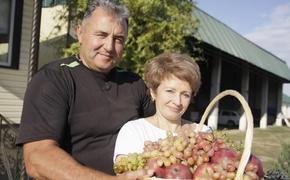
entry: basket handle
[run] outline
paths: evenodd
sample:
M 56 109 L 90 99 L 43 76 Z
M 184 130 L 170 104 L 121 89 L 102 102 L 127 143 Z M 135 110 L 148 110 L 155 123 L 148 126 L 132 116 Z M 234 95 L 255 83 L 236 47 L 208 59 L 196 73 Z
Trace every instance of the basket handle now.
M 253 118 L 251 110 L 248 104 L 242 95 L 238 92 L 234 90 L 225 90 L 217 95 L 209 104 L 206 109 L 202 117 L 197 129 L 197 132 L 201 131 L 202 128 L 206 119 L 213 108 L 218 101 L 222 98 L 229 95 L 233 96 L 237 98 L 241 104 L 245 112 L 247 121 L 247 126 L 245 139 L 244 144 L 244 148 L 237 172 L 235 179 L 235 180 L 239 180 L 243 179 L 243 174 L 251 154 L 251 150 L 253 137 Z

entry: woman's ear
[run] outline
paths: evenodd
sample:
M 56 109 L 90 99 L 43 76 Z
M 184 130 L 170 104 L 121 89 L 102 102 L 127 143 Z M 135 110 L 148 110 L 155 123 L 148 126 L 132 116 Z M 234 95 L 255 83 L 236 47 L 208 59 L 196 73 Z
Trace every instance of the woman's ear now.
M 150 92 L 151 98 L 153 102 L 155 101 L 155 97 L 156 97 L 155 93 L 150 87 Z

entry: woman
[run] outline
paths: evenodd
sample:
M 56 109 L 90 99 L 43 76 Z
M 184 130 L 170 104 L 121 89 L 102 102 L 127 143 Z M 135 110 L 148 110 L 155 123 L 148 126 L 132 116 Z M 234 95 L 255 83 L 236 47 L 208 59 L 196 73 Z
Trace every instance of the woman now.
M 196 95 L 201 85 L 201 79 L 199 67 L 190 56 L 184 54 L 172 53 L 166 53 L 157 56 L 150 61 L 145 68 L 145 81 L 150 91 L 152 99 L 155 103 L 156 111 L 154 115 L 149 117 L 127 122 L 121 129 L 118 135 L 116 142 L 114 154 L 114 162 L 118 155 L 124 155 L 135 152 L 139 153 L 143 152 L 144 142 L 147 141 L 156 141 L 161 138 L 165 138 L 168 131 L 175 132 L 179 130 L 183 124 L 192 123 L 192 122 L 182 119 L 182 116 L 190 104 L 192 97 Z M 202 131 L 211 131 L 208 127 L 204 126 Z

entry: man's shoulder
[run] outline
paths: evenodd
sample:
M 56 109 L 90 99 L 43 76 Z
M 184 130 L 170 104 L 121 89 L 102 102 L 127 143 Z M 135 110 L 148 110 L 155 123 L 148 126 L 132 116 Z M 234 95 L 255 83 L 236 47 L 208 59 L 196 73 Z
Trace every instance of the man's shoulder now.
M 69 57 L 67 58 L 59 59 L 51 62 L 47 64 L 40 68 L 33 78 L 33 81 L 35 81 L 38 83 L 45 80 L 49 79 L 50 81 L 54 81 L 58 82 L 63 80 L 65 76 L 66 78 L 67 76 L 67 74 L 63 67 L 66 66 L 72 66 L 70 67 L 76 66 L 77 60 L 73 57 Z
M 43 66 L 40 70 L 46 69 L 55 70 L 59 70 L 61 66 L 62 67 L 74 67 L 79 65 L 80 64 L 76 58 L 72 56 L 68 57 L 60 59 L 55 60 Z

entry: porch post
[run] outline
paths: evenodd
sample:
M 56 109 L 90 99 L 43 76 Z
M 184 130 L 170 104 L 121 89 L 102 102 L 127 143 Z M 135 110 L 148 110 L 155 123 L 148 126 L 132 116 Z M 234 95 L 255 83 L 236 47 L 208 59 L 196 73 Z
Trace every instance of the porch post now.
M 33 75 L 37 72 L 38 66 L 38 62 L 39 46 L 40 30 L 41 14 L 42 4 L 42 0 L 34 0 L 33 14 L 32 29 L 31 41 L 30 52 L 29 62 L 28 77 L 28 82 L 30 81 Z
M 210 94 L 210 100 L 211 100 L 218 94 L 220 90 L 221 72 L 222 65 L 221 63 L 221 59 L 219 56 L 218 58 L 212 61 L 212 68 Z M 208 122 L 208 126 L 215 130 L 216 128 L 217 130 L 218 120 L 218 102 L 217 104 L 213 109 L 210 115 L 209 114 Z
M 248 102 L 249 90 L 249 70 L 247 67 L 243 69 L 241 89 L 241 92 L 246 101 Z M 246 116 L 244 111 L 240 119 L 239 124 L 239 130 L 244 131 L 246 130 Z
M 281 83 L 279 83 L 277 89 L 277 105 L 276 107 L 277 111 L 276 116 L 276 120 L 275 125 L 280 126 L 282 126 L 282 117 L 281 119 L 282 111 L 282 88 L 283 84 Z M 285 114 L 284 114 L 285 116 L 287 115 Z
M 260 128 L 267 128 L 267 122 L 268 116 L 267 112 L 268 108 L 268 89 L 269 83 L 267 78 L 264 78 L 262 83 L 261 96 L 261 115 L 260 124 Z

